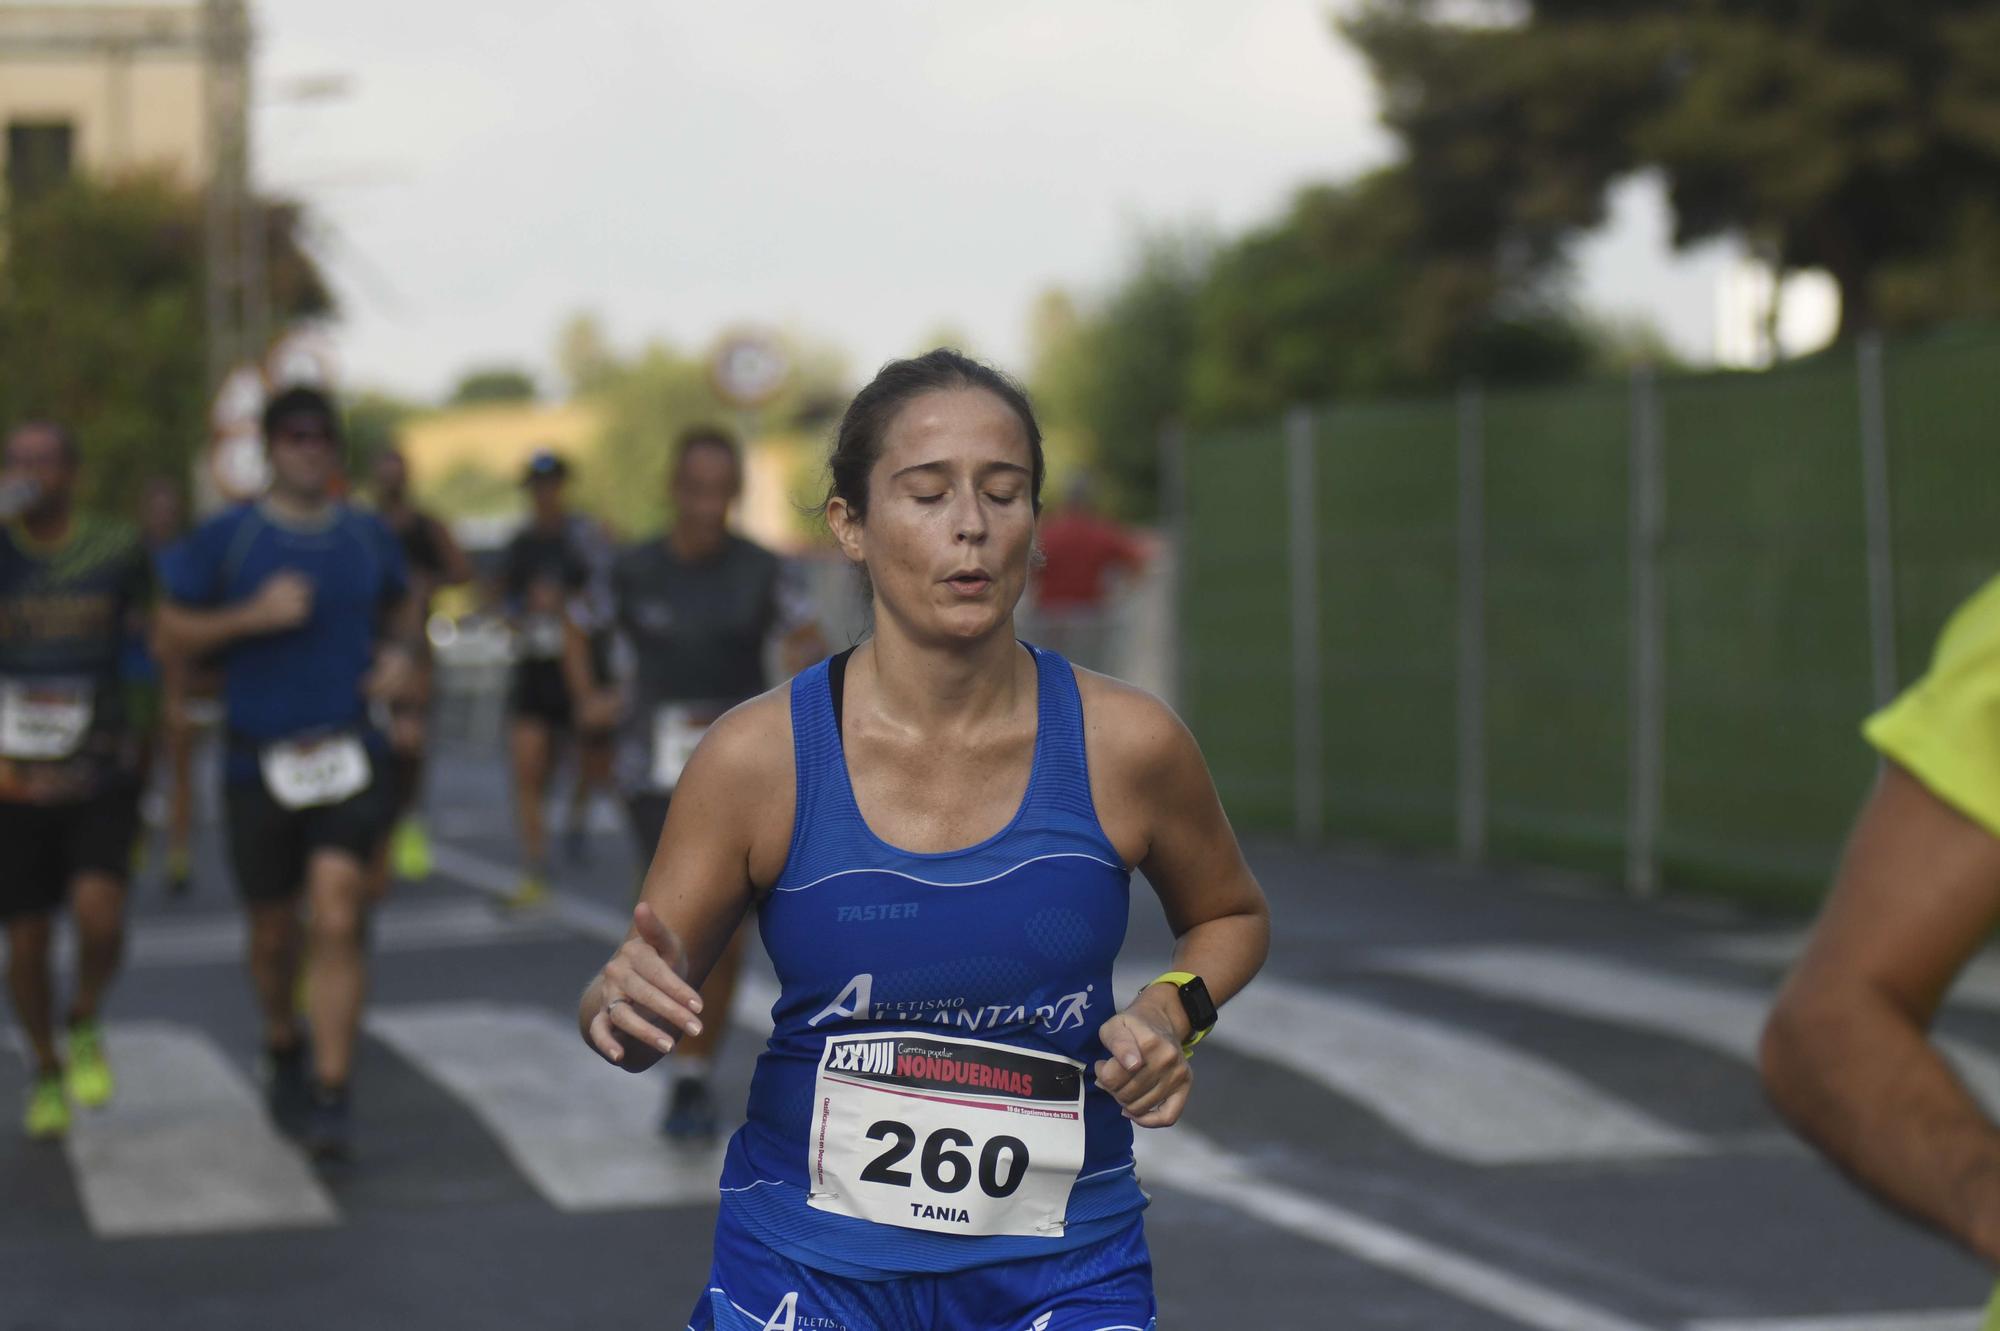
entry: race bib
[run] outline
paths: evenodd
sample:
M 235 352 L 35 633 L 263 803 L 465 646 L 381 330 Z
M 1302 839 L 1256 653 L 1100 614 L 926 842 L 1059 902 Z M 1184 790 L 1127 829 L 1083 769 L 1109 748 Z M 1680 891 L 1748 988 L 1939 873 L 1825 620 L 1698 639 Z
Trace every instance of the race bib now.
M 564 639 L 564 626 L 561 618 L 551 615 L 536 615 L 528 618 L 522 628 L 520 640 L 522 654 L 529 659 L 538 660 L 559 659 L 562 655 Z
M 0 756 L 24 760 L 61 760 L 75 755 L 90 732 L 94 705 L 93 690 L 87 682 L 69 681 L 32 682 L 19 679 L 0 681 Z
M 667 705 L 658 708 L 654 715 L 652 750 L 651 783 L 655 790 L 671 793 L 676 787 L 687 763 L 710 726 L 707 721 L 698 720 L 691 709 L 682 705 Z
M 808 1144 L 809 1204 L 818 1209 L 890 1226 L 966 1235 L 1061 1236 L 1069 1197 L 1085 1156 L 1083 1065 L 1075 1060 L 997 1043 L 914 1033 L 836 1035 L 827 1040 L 817 1074 Z
M 299 810 L 339 803 L 367 789 L 372 772 L 366 750 L 358 735 L 338 734 L 310 739 L 281 742 L 264 747 L 260 755 L 262 771 L 267 788 L 278 803 L 286 809 Z

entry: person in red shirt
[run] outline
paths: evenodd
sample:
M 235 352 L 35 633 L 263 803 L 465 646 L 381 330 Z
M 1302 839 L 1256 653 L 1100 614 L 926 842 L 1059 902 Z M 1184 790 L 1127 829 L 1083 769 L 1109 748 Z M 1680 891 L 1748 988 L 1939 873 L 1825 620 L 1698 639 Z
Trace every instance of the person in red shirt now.
M 1040 523 L 1039 542 L 1042 560 L 1036 576 L 1033 627 L 1035 641 L 1089 668 L 1108 672 L 1111 666 L 1112 594 L 1119 574 L 1132 575 L 1145 564 L 1146 550 L 1124 526 L 1096 511 L 1091 477 L 1079 473 L 1067 487 L 1063 504 Z

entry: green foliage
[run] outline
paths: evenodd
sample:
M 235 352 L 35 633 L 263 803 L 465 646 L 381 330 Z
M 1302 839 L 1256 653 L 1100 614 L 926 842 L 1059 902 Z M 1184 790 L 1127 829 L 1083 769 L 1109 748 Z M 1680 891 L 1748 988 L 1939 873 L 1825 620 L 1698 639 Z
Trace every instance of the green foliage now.
M 447 406 L 461 406 L 488 403 L 516 402 L 533 400 L 536 395 L 535 382 L 530 374 L 515 367 L 494 366 L 471 369 L 462 375 L 447 402 Z
M 499 474 L 487 467 L 469 461 L 456 464 L 425 491 L 424 502 L 432 511 L 453 518 L 490 516 L 513 513 L 520 509 L 521 501 L 518 477 Z
M 202 275 L 203 230 L 199 200 L 163 177 L 140 176 L 109 183 L 75 181 L 9 213 L 0 247 L 0 423 L 41 416 L 62 421 L 76 431 L 84 449 L 83 502 L 104 511 L 130 515 L 145 481 L 157 475 L 183 479 L 206 444 L 208 397 Z M 289 205 L 269 205 L 264 212 L 269 233 L 271 287 L 279 319 L 323 312 L 329 300 L 317 272 L 293 240 L 300 217 Z
M 358 476 L 365 475 L 378 457 L 398 445 L 398 435 L 404 422 L 423 409 L 418 404 L 381 391 L 362 390 L 347 396 L 343 404 L 345 420 L 344 426 L 349 468 Z
M 1383 91 L 1384 119 L 1405 147 L 1429 246 L 1530 274 L 1550 265 L 1577 232 L 1601 223 L 1607 186 L 1635 169 L 1658 168 L 1667 180 L 1680 245 L 1736 234 L 1783 268 L 1825 267 L 1840 283 L 1846 327 L 1931 319 L 1992 308 L 1991 286 L 1965 288 L 1940 275 L 1970 263 L 1991 280 L 1978 253 L 1991 253 L 1991 183 L 2000 167 L 2000 12 L 1971 0 L 1901 0 L 1891 5 L 1812 0 L 1776 5 L 1729 0 L 1528 1 L 1520 21 L 1482 26 L 1465 22 L 1428 0 L 1371 0 L 1340 27 L 1370 61 Z

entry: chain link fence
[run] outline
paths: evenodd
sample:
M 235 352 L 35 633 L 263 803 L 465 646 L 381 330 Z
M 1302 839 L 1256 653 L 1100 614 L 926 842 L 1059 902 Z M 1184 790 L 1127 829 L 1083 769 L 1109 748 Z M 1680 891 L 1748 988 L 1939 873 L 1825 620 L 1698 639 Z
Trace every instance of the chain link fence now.
M 1900 343 L 1875 341 L 1765 373 L 1695 375 L 1500 393 L 1469 387 L 1449 399 L 1297 410 L 1265 427 L 1166 435 L 1164 505 L 1176 547 L 1180 704 L 1203 744 L 1232 817 L 1243 827 L 1557 864 L 1621 876 L 1640 893 L 1669 881 L 1796 900 L 1819 891 L 1874 766 L 1857 728 L 1864 715 L 1923 669 L 1943 619 L 2000 564 L 2000 327 Z

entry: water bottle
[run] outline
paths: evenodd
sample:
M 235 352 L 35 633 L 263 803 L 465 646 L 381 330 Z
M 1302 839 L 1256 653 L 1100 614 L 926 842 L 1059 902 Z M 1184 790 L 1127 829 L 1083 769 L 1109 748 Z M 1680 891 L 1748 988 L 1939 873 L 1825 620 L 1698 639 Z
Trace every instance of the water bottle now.
M 0 480 L 0 520 L 8 520 L 19 516 L 34 504 L 41 496 L 41 486 L 28 476 Z

